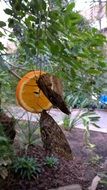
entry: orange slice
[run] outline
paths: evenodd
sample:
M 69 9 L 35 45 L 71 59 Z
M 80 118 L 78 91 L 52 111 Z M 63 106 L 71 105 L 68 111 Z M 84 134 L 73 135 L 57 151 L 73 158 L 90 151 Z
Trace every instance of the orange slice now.
M 43 111 L 41 110 L 47 110 L 51 108 L 52 106 L 51 102 L 50 102 L 44 94 L 39 88 L 36 82 L 36 81 L 39 77 L 41 75 L 46 73 L 43 71 L 32 71 L 28 73 L 18 82 L 18 84 L 16 90 L 16 97 L 17 101 L 19 104 L 21 106 L 26 110 L 33 113 L 39 113 Z

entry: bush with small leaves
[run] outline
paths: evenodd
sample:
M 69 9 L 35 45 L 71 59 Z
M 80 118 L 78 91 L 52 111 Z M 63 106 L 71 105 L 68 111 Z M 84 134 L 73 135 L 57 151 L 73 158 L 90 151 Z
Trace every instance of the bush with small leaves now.
M 35 177 L 36 175 L 37 177 L 40 172 L 40 167 L 35 159 L 30 157 L 18 157 L 14 160 L 13 165 L 13 169 L 16 174 L 20 175 L 22 179 L 27 179 L 31 180 L 30 179 Z
M 54 167 L 56 167 L 59 163 L 59 162 L 58 158 L 57 158 L 53 156 L 46 156 L 45 161 L 44 159 L 45 165 L 46 165 L 51 168 Z

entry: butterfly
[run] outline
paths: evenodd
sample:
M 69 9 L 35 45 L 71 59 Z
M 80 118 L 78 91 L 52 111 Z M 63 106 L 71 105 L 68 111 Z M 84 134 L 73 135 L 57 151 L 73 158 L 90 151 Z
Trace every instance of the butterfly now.
M 70 114 L 70 112 L 65 103 L 62 97 L 62 94 L 60 90 L 58 92 L 58 89 L 54 87 L 56 86 L 52 85 L 54 84 L 52 80 L 52 76 L 52 75 L 46 74 L 42 74 L 44 75 L 41 75 L 37 81 L 36 81 L 38 86 L 43 92 L 44 94 L 53 105 L 57 107 L 63 112 L 68 115 Z M 55 77 L 53 76 L 54 81 L 55 81 L 55 78 L 56 78 L 57 82 L 59 80 Z
M 42 142 L 47 154 L 52 155 L 55 153 L 56 154 L 65 158 L 66 159 L 73 159 L 73 157 L 71 149 L 67 140 L 65 136 L 65 135 L 62 130 L 52 117 L 44 110 L 43 110 L 41 114 L 40 121 L 40 129 Z

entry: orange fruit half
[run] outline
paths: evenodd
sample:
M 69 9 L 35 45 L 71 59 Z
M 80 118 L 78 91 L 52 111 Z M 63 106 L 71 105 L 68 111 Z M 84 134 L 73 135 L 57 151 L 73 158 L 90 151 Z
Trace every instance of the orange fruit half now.
M 39 88 L 36 82 L 36 81 L 40 76 L 41 75 L 46 73 L 43 71 L 32 71 L 28 73 L 18 82 L 18 84 L 16 90 L 16 97 L 17 101 L 19 104 L 21 106 L 26 110 L 33 113 L 39 113 L 43 111 L 41 110 L 47 110 L 51 108 L 52 106 L 51 102 L 50 102 L 44 94 Z

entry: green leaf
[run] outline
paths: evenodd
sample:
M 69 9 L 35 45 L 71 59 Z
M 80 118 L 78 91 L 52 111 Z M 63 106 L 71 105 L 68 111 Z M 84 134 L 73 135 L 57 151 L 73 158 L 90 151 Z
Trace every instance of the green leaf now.
M 4 45 L 0 42 L 0 50 L 4 50 L 5 49 Z
M 4 35 L 0 30 L 0 37 L 4 36 Z
M 101 61 L 103 62 L 99 61 L 99 64 L 102 68 L 107 66 L 107 62 Z
M 100 128 L 100 126 L 95 123 L 92 123 L 92 126 L 93 124 L 96 128 Z
M 91 69 L 87 70 L 88 75 L 89 74 L 93 74 L 98 75 L 102 73 L 102 71 L 94 69 Z
M 66 12 L 73 11 L 71 10 L 75 7 L 75 3 L 71 3 L 67 5 L 69 6 L 66 7 Z
M 13 11 L 10 9 L 6 8 L 4 11 L 6 14 L 11 15 L 13 14 Z
M 9 18 L 8 21 L 8 25 L 11 29 L 14 25 L 15 20 L 11 18 Z
M 0 27 L 5 27 L 6 25 L 6 23 L 2 21 L 0 21 Z
M 35 21 L 34 22 L 36 21 L 36 17 L 32 15 L 31 15 L 27 18 L 31 21 Z
M 42 6 L 43 10 L 46 10 L 46 2 L 43 0 L 42 1 Z

